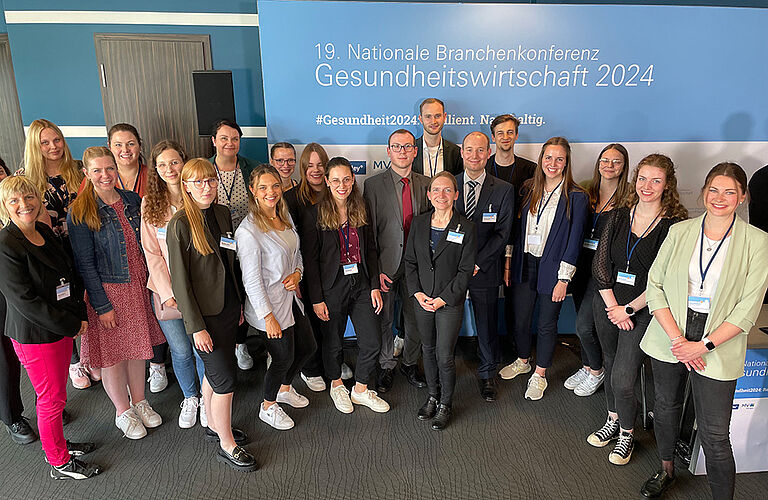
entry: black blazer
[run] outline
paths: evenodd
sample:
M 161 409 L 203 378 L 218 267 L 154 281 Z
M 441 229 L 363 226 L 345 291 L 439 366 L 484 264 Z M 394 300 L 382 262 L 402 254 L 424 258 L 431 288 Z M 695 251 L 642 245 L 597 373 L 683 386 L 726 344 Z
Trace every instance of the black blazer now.
M 318 304 L 325 301 L 325 294 L 334 284 L 339 276 L 344 276 L 340 261 L 341 257 L 339 234 L 337 230 L 323 230 L 318 227 L 318 204 L 306 209 L 303 214 L 301 241 L 301 249 L 309 298 L 312 304 Z M 370 224 L 357 228 L 360 245 L 361 263 L 357 272 L 364 273 L 370 284 L 371 290 L 380 288 L 379 279 L 378 257 Z
M 419 291 L 430 297 L 441 297 L 449 306 L 459 306 L 464 302 L 468 285 L 474 269 L 477 246 L 475 224 L 454 210 L 452 217 L 433 253 L 430 248 L 430 231 L 433 211 L 413 218 L 405 253 L 406 279 L 408 294 L 412 296 Z M 448 231 L 454 231 L 458 228 L 464 235 L 463 242 L 460 244 L 447 241 Z
M 444 163 L 444 169 L 455 176 L 463 171 L 463 161 L 461 157 L 461 150 L 459 146 L 442 137 L 442 147 Z M 417 154 L 412 165 L 412 170 L 423 175 L 430 176 L 429 172 L 424 173 L 423 164 L 423 154 L 424 146 L 423 135 L 416 139 Z
M 29 242 L 18 227 L 11 222 L 0 233 L 0 290 L 7 300 L 5 335 L 23 344 L 39 344 L 56 342 L 65 337 L 73 337 L 80 331 L 81 321 L 87 321 L 83 282 L 77 273 L 70 252 L 48 226 L 39 222 L 35 225 L 45 240 L 45 246 L 39 247 Z M 56 297 L 56 289 L 61 283 L 61 279 L 70 284 L 70 297 L 59 301 Z
M 501 285 L 503 281 L 503 259 L 505 254 L 506 246 L 509 242 L 514 220 L 514 195 L 512 185 L 501 180 L 491 175 L 486 175 L 479 196 L 474 215 L 472 219 L 477 228 L 477 256 L 476 263 L 480 270 L 476 276 L 471 280 L 471 286 L 482 287 L 493 287 Z M 465 216 L 464 191 L 464 173 L 456 177 L 459 188 L 459 196 L 455 203 L 455 207 L 458 212 Z M 487 212 L 490 204 L 492 212 L 497 213 L 496 222 L 483 222 L 483 213 Z
M 235 251 L 218 247 L 221 241 L 216 241 L 206 226 L 206 237 L 214 253 L 203 256 L 194 248 L 187 215 L 182 209 L 174 215 L 168 223 L 166 240 L 168 248 L 168 259 L 172 289 L 179 310 L 182 314 L 187 333 L 192 334 L 207 328 L 202 316 L 212 316 L 221 313 L 225 306 L 225 265 L 229 266 L 235 281 L 239 300 L 242 305 L 244 295 L 240 268 Z M 213 204 L 212 208 L 222 234 L 231 233 L 234 240 L 234 231 L 230 211 L 225 205 Z

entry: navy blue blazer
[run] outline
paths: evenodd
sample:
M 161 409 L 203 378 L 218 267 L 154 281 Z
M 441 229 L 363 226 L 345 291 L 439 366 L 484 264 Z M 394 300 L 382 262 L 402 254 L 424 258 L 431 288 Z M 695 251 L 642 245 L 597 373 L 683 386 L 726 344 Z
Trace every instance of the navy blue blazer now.
M 487 173 L 483 183 L 474 215 L 471 219 L 475 224 L 477 232 L 477 252 L 476 265 L 481 269 L 470 281 L 470 287 L 493 287 L 501 285 L 503 281 L 503 261 L 506 246 L 509 241 L 514 219 L 514 189 L 512 185 Z M 456 177 L 459 188 L 459 196 L 455 203 L 455 209 L 462 215 L 466 216 L 464 197 L 464 172 Z M 491 211 L 497 213 L 496 222 L 483 222 L 483 213 L 489 212 L 489 206 Z
M 538 272 L 537 291 L 543 294 L 551 294 L 557 282 L 560 262 L 564 261 L 575 266 L 583 243 L 583 238 L 589 211 L 588 195 L 581 191 L 571 190 L 569 194 L 570 210 L 570 221 L 566 214 L 566 198 L 561 194 L 557 207 L 555 217 L 547 239 Z M 519 229 L 515 235 L 512 266 L 512 279 L 516 284 L 522 281 L 524 245 L 527 227 L 527 216 L 530 205 L 529 201 L 523 205 Z

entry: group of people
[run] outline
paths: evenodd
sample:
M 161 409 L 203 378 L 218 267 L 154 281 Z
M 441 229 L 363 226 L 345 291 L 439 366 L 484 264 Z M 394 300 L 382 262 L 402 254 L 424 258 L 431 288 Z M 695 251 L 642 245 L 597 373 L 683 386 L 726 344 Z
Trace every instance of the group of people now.
M 496 116 L 488 134 L 472 131 L 459 146 L 441 137 L 446 109 L 440 99 L 428 98 L 420 104 L 421 138 L 402 128 L 391 133 L 386 144 L 390 167 L 359 184 L 348 159 L 328 156 L 321 144 L 309 143 L 299 158 L 300 182 L 292 179 L 298 156 L 293 145 L 281 141 L 270 149 L 270 164 L 259 165 L 239 154 L 241 129 L 226 119 L 212 126 L 214 157 L 188 159 L 181 145 L 168 139 L 155 144 L 145 162 L 137 129 L 122 123 L 109 130 L 108 147 L 86 148 L 81 163 L 73 159 L 60 130 L 51 122 L 37 119 L 29 128 L 23 169 L 0 182 L 0 289 L 5 299 L 1 417 L 16 442 L 33 442 L 34 433 L 20 413 L 19 366 L 24 365 L 37 394 L 38 431 L 54 479 L 87 478 L 99 473 L 99 467 L 80 460 L 94 445 L 65 441 L 62 428 L 68 373 L 75 388 L 100 379 L 115 408 L 115 424 L 128 439 L 139 439 L 163 421 L 145 398 L 145 361 L 150 360 L 150 391 L 164 389 L 166 344 L 183 397 L 178 426 L 189 429 L 200 419 L 208 438 L 219 443 L 217 459 L 242 472 L 258 468 L 243 431 L 232 426 L 232 404 L 238 369 L 253 366 L 244 343 L 248 335 L 262 337 L 269 355 L 259 419 L 278 430 L 295 426 L 284 406 L 303 409 L 310 401 L 292 385 L 299 374 L 311 391 L 326 391 L 338 411 L 351 414 L 357 404 L 383 414 L 391 408 L 381 396 L 392 388 L 397 364 L 405 380 L 429 393 L 415 415 L 440 431 L 450 423 L 456 375 L 454 355 L 468 295 L 472 306 L 480 359 L 477 371 L 480 397 L 489 402 L 497 398 L 497 377 L 508 380 L 530 372 L 524 398 L 539 401 L 550 383 L 546 371 L 553 365 L 559 313 L 567 293 L 574 295 L 583 366 L 563 383 L 578 396 L 589 396 L 604 384 L 608 418 L 586 441 L 597 448 L 616 442 L 608 458 L 615 465 L 628 464 L 634 447 L 633 428 L 638 414 L 634 386 L 642 363 L 651 356 L 656 392 L 654 413 L 661 468 L 641 489 L 647 497 L 658 497 L 674 482 L 674 451 L 686 377 L 690 380 L 713 497 L 732 498 L 736 471 L 729 439 L 730 408 L 737 378 L 743 374 L 747 333 L 756 321 L 768 283 L 768 235 L 740 219 L 735 211 L 747 198 L 747 174 L 735 163 L 719 163 L 708 174 L 701 194 L 705 214 L 692 220 L 680 202 L 673 160 L 662 154 L 647 155 L 633 169 L 626 147 L 609 143 L 596 159 L 592 180 L 580 185 L 572 178 L 570 145 L 563 136 L 546 140 L 535 163 L 513 153 L 520 123 L 512 114 Z M 503 287 L 505 320 L 517 351 L 513 362 L 503 367 L 498 328 L 499 287 Z M 358 350 L 353 373 L 345 364 L 343 342 L 348 319 L 353 323 Z M 531 327 L 537 310 L 535 342 Z

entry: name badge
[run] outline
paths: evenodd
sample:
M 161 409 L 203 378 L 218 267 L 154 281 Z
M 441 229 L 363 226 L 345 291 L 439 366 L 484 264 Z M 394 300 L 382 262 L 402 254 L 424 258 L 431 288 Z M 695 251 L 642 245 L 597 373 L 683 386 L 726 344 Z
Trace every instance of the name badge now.
M 358 272 L 358 264 L 356 263 L 350 263 L 352 264 L 347 264 L 343 265 L 343 269 L 344 275 L 348 275 L 357 274 Z
M 497 222 L 497 213 L 488 213 L 488 212 L 482 214 L 482 222 L 485 223 L 493 223 Z
M 631 286 L 635 286 L 636 275 L 631 273 L 618 271 L 616 282 L 619 283 Z
M 62 220 L 62 225 L 61 225 L 63 233 L 68 234 L 68 226 L 66 220 L 64 220 L 63 222 Z
M 237 249 L 236 242 L 233 238 L 229 238 L 224 236 L 221 236 L 220 243 L 220 247 L 223 248 L 234 251 Z
M 526 242 L 530 245 L 534 245 L 536 246 L 541 245 L 542 241 L 542 235 L 538 234 L 528 234 L 526 238 Z
M 461 244 L 463 243 L 464 233 L 463 233 L 456 231 L 451 231 L 449 230 L 447 238 L 446 238 L 448 242 L 456 243 L 457 244 Z
M 157 238 L 160 240 L 166 240 L 167 228 L 165 227 L 161 228 L 157 228 Z
M 688 307 L 698 312 L 704 312 L 708 313 L 710 309 L 710 297 L 692 296 L 688 296 Z
M 592 239 L 586 238 L 583 243 L 583 247 L 592 250 L 596 250 L 598 246 L 598 240 L 594 239 Z
M 62 283 L 56 287 L 56 297 L 58 302 L 64 299 L 69 298 L 71 294 L 70 285 L 69 283 L 65 283 L 62 278 Z

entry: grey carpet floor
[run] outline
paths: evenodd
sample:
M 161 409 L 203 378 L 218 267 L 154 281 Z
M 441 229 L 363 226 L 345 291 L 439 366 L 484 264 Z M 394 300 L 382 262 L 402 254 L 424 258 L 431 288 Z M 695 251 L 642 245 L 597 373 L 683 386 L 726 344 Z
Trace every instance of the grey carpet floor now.
M 587 445 L 584 438 L 604 422 L 604 391 L 583 399 L 562 387 L 563 380 L 579 367 L 579 359 L 572 351 L 558 346 L 545 397 L 537 403 L 523 400 L 526 378 L 500 382 L 499 399 L 491 404 L 480 399 L 474 372 L 476 361 L 471 343 L 460 348 L 457 358 L 457 384 L 453 418 L 447 430 L 437 433 L 415 417 L 427 391 L 410 387 L 400 375 L 396 376 L 394 389 L 384 396 L 393 408 L 388 414 L 377 414 L 358 406 L 350 416 L 336 412 L 327 393 L 311 393 L 299 379 L 294 386 L 311 400 L 308 409 L 286 408 L 297 424 L 291 431 L 275 431 L 257 418 L 264 370 L 262 358 L 250 372 L 242 372 L 235 398 L 234 423 L 248 432 L 252 442 L 246 447 L 257 457 L 262 469 L 251 474 L 235 472 L 215 461 L 215 445 L 205 440 L 201 426 L 183 431 L 177 424 L 181 394 L 175 381 L 163 392 L 148 396 L 151 403 L 166 422 L 138 442 L 124 439 L 114 424 L 114 410 L 100 384 L 81 392 L 70 387 L 68 409 L 75 419 L 64 430 L 70 440 L 93 440 L 100 447 L 87 458 L 105 467 L 101 476 L 85 481 L 55 481 L 49 478 L 39 442 L 23 447 L 14 444 L 6 437 L 0 437 L 0 498 L 7 499 L 268 499 L 589 499 L 640 499 L 639 487 L 658 467 L 654 436 L 638 427 L 636 449 L 628 466 L 618 467 L 607 462 L 610 446 L 600 450 Z M 682 471 L 674 488 L 664 497 L 669 500 L 710 498 L 706 479 Z M 764 498 L 768 487 L 768 473 L 737 475 L 737 498 Z M 32 417 L 34 396 L 24 374 L 23 392 L 27 415 Z

